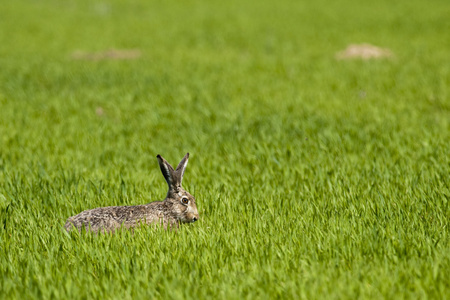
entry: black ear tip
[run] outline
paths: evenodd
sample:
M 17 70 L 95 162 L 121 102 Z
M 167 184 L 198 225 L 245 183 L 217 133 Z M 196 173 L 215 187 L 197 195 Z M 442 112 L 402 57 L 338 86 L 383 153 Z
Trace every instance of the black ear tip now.
M 187 158 L 189 158 L 189 151 L 186 155 Z
M 157 154 L 159 155 L 155 156 L 159 159 L 162 159 L 161 155 Z

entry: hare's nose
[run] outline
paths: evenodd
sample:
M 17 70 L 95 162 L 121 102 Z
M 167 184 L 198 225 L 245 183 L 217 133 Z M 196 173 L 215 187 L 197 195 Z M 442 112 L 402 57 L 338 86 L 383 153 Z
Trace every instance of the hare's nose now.
M 198 217 L 194 217 L 193 219 L 193 223 L 194 222 L 198 220 Z

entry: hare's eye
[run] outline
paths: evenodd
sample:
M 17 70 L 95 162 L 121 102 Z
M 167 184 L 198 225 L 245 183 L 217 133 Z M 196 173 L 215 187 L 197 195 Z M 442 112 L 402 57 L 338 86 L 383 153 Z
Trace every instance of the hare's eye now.
M 187 197 L 183 197 L 182 199 L 182 203 L 184 204 L 188 204 L 189 203 L 189 199 Z

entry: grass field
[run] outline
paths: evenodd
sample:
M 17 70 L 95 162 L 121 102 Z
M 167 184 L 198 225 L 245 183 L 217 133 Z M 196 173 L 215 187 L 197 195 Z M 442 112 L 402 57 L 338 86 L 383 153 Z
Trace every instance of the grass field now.
M 19 0 L 0 2 L 0 299 L 368 299 L 446 299 L 450 293 L 450 92 L 450 5 L 448 0 L 374 1 L 233 1 L 154 1 Z M 175 165 L 188 151 L 191 155 L 183 186 L 196 197 L 201 220 L 174 233 L 147 228 L 110 235 L 66 233 L 62 227 L 69 216 L 97 206 L 135 205 L 163 199 L 167 188 L 155 157 L 158 153 Z M 390 49 L 395 57 L 375 60 L 335 60 L 335 54 L 353 43 L 368 43 Z

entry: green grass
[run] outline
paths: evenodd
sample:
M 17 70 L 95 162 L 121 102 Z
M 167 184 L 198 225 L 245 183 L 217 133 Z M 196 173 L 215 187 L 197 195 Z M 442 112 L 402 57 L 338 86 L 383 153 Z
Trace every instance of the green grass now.
M 324 1 L 104 1 L 1 1 L 0 5 L 0 299 L 168 299 L 295 299 L 418 298 L 445 299 L 450 293 L 450 243 L 449 238 L 450 156 L 450 6 L 447 1 Z M 188 152 L 192 153 L 183 184 L 197 199 L 201 220 L 174 233 L 143 228 L 113 235 L 68 234 L 62 229 L 67 217 L 97 206 L 144 204 L 165 197 L 166 186 L 155 156 L 161 154 L 174 165 Z M 394 59 L 338 61 L 333 56 L 349 44 L 365 42 L 388 48 L 396 55 Z M 138 59 L 88 61 L 72 59 L 74 51 L 99 52 L 110 49 L 139 49 L 142 54 Z

